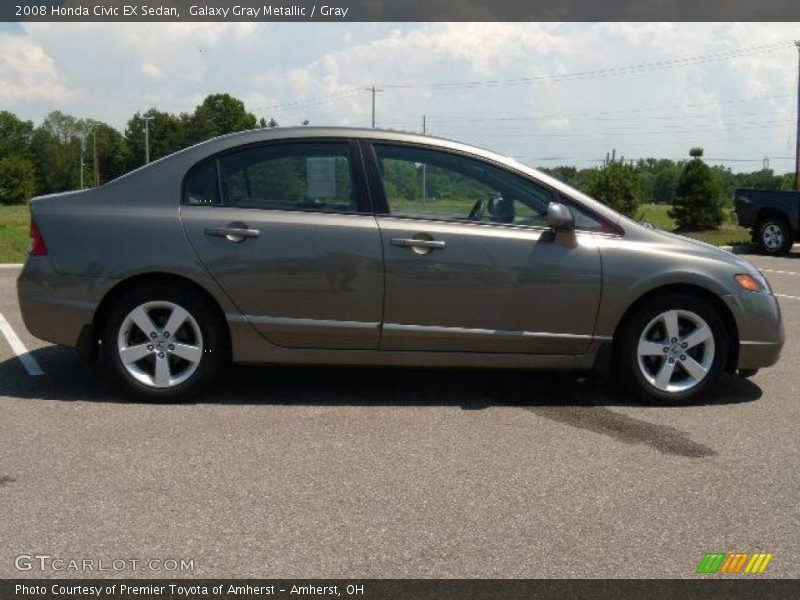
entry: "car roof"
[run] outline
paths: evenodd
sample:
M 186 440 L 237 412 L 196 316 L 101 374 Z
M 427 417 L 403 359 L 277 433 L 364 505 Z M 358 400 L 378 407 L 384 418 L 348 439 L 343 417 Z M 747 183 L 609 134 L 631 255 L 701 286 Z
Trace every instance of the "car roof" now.
M 294 126 L 292 127 L 282 127 L 262 128 L 227 134 L 202 142 L 190 148 L 203 148 L 213 152 L 239 145 L 269 140 L 316 139 L 329 137 L 338 138 L 372 139 L 376 140 L 399 141 L 459 149 L 475 154 L 481 154 L 490 155 L 497 159 L 506 157 L 482 148 L 449 139 L 401 130 L 358 127 L 334 126 Z

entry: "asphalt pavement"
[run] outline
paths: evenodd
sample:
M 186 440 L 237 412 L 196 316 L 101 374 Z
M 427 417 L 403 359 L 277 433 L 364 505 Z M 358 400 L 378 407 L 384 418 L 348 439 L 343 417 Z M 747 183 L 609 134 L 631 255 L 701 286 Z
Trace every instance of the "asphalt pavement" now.
M 72 351 L 35 340 L 22 325 L 15 293 L 16 269 L 0 269 L 0 312 L 7 323 L 0 348 L 0 577 L 377 577 L 586 577 L 691 577 L 706 552 L 768 552 L 774 555 L 763 577 L 800 577 L 800 373 L 800 246 L 791 257 L 745 256 L 763 270 L 779 296 L 788 338 L 780 363 L 748 380 L 728 377 L 698 405 L 664 408 L 641 405 L 614 389 L 572 375 L 493 371 L 234 367 L 199 401 L 178 406 L 132 402 L 98 364 L 85 363 Z M 94 560 L 95 571 L 16 569 L 17 556 L 44 556 L 67 561 Z M 140 565 L 97 573 L 98 561 L 193 560 L 191 571 L 151 570 Z M 25 364 L 14 353 L 22 346 L 31 353 Z

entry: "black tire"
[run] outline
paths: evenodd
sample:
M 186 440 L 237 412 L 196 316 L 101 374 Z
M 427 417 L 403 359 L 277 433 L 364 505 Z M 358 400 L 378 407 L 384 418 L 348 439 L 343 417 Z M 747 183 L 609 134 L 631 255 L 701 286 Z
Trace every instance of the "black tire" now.
M 716 382 L 723 371 L 727 362 L 730 343 L 730 336 L 723 320 L 718 314 L 718 310 L 701 297 L 682 293 L 671 293 L 663 296 L 650 298 L 637 307 L 627 318 L 621 329 L 616 348 L 616 364 L 622 380 L 628 390 L 638 397 L 650 403 L 662 405 L 676 405 L 688 403 L 697 397 Z M 639 362 L 638 348 L 640 337 L 651 322 L 663 313 L 674 310 L 691 312 L 703 319 L 713 334 L 714 348 L 713 360 L 704 378 L 689 389 L 681 391 L 662 391 L 646 379 Z M 676 377 L 689 374 L 681 367 L 675 366 Z M 666 358 L 660 359 L 654 356 L 652 360 L 667 360 Z M 677 358 L 676 366 L 681 361 Z
M 756 238 L 759 248 L 765 253 L 775 255 L 788 253 L 792 248 L 794 241 L 794 236 L 790 226 L 785 218 L 778 216 L 767 216 L 759 222 L 757 230 Z
M 169 284 L 146 284 L 128 292 L 111 307 L 102 332 L 103 359 L 108 368 L 124 385 L 126 389 L 141 399 L 159 402 L 176 402 L 192 398 L 204 390 L 227 360 L 229 353 L 225 325 L 206 299 L 192 290 Z M 137 380 L 123 364 L 118 348 L 118 336 L 127 316 L 136 308 L 150 302 L 170 302 L 186 310 L 199 328 L 203 350 L 197 367 L 186 380 L 169 387 L 153 387 Z M 143 361 L 152 360 L 148 355 Z M 167 357 L 171 362 L 173 357 Z

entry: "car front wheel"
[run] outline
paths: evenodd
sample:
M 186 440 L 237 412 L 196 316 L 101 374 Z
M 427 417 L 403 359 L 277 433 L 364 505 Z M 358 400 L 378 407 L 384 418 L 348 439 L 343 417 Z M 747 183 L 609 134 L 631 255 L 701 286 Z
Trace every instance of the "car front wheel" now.
M 620 340 L 619 357 L 623 378 L 632 392 L 646 400 L 662 404 L 683 403 L 697 396 L 719 377 L 728 358 L 729 336 L 724 323 L 715 308 L 701 298 L 683 294 L 671 294 L 646 301 L 633 312 L 624 326 Z
M 184 399 L 199 392 L 212 378 L 220 366 L 224 356 L 223 336 L 217 317 L 204 300 L 195 294 L 176 287 L 160 285 L 152 285 L 138 289 L 122 298 L 112 309 L 107 320 L 103 341 L 104 353 L 113 372 L 134 392 L 146 399 L 169 401 Z

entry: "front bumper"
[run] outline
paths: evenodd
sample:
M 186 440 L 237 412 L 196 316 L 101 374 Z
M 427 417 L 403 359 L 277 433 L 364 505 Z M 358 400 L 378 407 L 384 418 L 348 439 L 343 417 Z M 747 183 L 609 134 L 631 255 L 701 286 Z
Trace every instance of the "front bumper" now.
M 725 296 L 724 298 L 735 319 L 739 335 L 739 350 L 736 368 L 740 370 L 760 369 L 776 364 L 786 338 L 779 305 L 776 297 L 770 293 L 759 293 L 745 292 L 740 294 Z
M 756 370 L 774 365 L 778 360 L 782 349 L 783 343 L 774 343 L 752 342 L 744 341 L 740 343 L 739 354 L 739 358 L 737 366 L 737 370 Z

